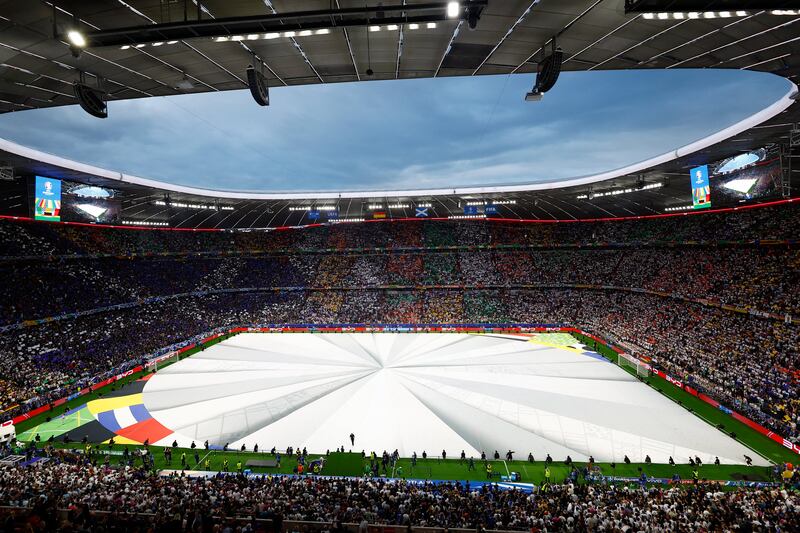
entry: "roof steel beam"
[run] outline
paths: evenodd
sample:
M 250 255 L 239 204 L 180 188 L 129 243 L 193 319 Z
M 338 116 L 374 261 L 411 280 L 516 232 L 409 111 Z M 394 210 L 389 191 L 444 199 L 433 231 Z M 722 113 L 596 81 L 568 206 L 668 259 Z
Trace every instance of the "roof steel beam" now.
M 793 8 L 797 7 L 796 1 L 784 0 L 625 0 L 625 13 L 632 13 L 651 12 L 655 13 L 674 12 L 685 12 L 689 11 L 700 12 L 728 10 L 762 10 Z
M 117 46 L 143 44 L 152 42 L 239 35 L 244 34 L 296 31 L 357 26 L 363 26 L 380 20 L 380 24 L 399 24 L 433 22 L 450 19 L 447 15 L 447 2 L 433 2 L 421 4 L 403 5 L 380 5 L 369 7 L 330 9 L 240 17 L 220 18 L 174 22 L 87 32 L 85 36 L 87 47 Z M 463 8 L 458 18 L 465 20 L 467 8 L 487 6 L 489 0 L 469 0 L 461 2 Z

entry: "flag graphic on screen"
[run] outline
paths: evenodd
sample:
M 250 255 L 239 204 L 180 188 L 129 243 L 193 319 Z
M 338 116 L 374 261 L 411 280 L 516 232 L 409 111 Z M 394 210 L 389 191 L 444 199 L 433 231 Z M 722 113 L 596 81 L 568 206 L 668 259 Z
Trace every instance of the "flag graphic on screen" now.
M 711 207 L 711 200 L 710 196 L 711 192 L 710 187 L 708 171 L 708 166 L 706 165 L 691 169 L 691 182 L 693 202 L 693 208 L 698 209 Z
M 61 197 L 61 184 L 60 180 L 40 176 L 36 176 L 35 187 L 34 218 L 37 220 L 56 221 L 60 221 Z

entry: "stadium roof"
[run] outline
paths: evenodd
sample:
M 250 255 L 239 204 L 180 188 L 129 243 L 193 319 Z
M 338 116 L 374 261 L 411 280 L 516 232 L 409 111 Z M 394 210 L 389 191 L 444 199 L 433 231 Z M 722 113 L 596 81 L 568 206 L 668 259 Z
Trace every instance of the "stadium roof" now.
M 0 0 L 0 112 L 77 103 L 70 87 L 82 72 L 90 85 L 96 77 L 108 91 L 109 100 L 246 88 L 246 66 L 261 62 L 271 86 L 383 79 L 533 72 L 554 38 L 564 53 L 564 70 L 663 68 L 735 68 L 771 72 L 795 82 L 800 71 L 800 15 L 774 14 L 758 7 L 790 8 L 795 2 L 680 0 L 639 2 L 649 4 L 744 6 L 738 15 L 693 18 L 624 13 L 624 0 L 489 0 L 473 32 L 465 20 L 446 19 L 444 2 L 384 1 L 384 18 L 377 19 L 376 4 L 342 0 L 202 0 L 202 21 L 198 26 L 195 1 L 74 0 L 18 2 Z M 467 201 L 499 201 L 502 216 L 527 219 L 569 219 L 634 216 L 661 213 L 665 208 L 685 205 L 690 200 L 686 170 L 769 145 L 786 144 L 800 118 L 796 87 L 775 105 L 714 136 L 617 171 L 555 183 L 430 191 L 379 191 L 277 194 L 206 191 L 138 178 L 44 154 L 4 141 L 0 143 L 0 161 L 13 167 L 17 173 L 40 174 L 112 187 L 121 192 L 123 219 L 165 221 L 176 227 L 271 227 L 309 223 L 306 211 L 291 208 L 336 206 L 341 218 L 370 218 L 370 205 L 385 205 L 388 217 L 414 217 L 414 206 L 429 203 L 432 217 L 460 216 Z M 230 40 L 237 28 L 233 22 L 214 26 L 214 32 L 228 32 L 225 42 L 209 37 L 207 25 L 239 16 L 249 24 L 256 16 L 263 28 L 311 23 L 299 11 L 353 10 L 324 16 L 312 30 L 292 29 L 294 37 L 275 31 L 242 35 L 244 40 Z M 65 42 L 54 38 L 53 12 L 59 36 L 76 27 L 85 35 L 89 45 L 76 58 Z M 25 192 L 20 185 L 3 187 L 0 210 L 12 213 Z M 400 24 L 390 17 L 413 15 L 436 21 Z M 636 193 L 576 198 L 585 194 L 632 188 Z M 369 24 L 341 25 L 349 15 L 371 18 Z M 174 204 L 225 206 L 226 210 L 178 207 Z M 204 36 L 180 38 L 167 32 L 181 30 Z M 408 14 L 397 15 L 392 6 L 407 4 Z M 641 185 L 660 183 L 659 188 L 643 189 Z
M 554 38 L 564 53 L 564 70 L 663 68 L 723 68 L 759 70 L 793 78 L 800 72 L 800 15 L 778 15 L 756 7 L 797 8 L 797 1 L 775 0 L 651 0 L 637 2 L 652 5 L 741 7 L 740 11 L 725 11 L 726 16 L 672 19 L 625 12 L 623 0 L 473 0 L 477 9 L 486 4 L 473 31 L 463 18 L 447 19 L 445 1 L 384 0 L 382 13 L 376 0 L 201 0 L 199 22 L 197 0 L 0 0 L 0 112 L 75 104 L 72 85 L 83 72 L 90 86 L 99 81 L 111 100 L 247 88 L 246 68 L 251 64 L 261 64 L 271 86 L 294 85 L 385 79 L 518 73 L 533 72 Z M 86 36 L 87 46 L 78 57 L 70 51 L 65 34 L 74 29 Z M 402 23 L 398 21 L 427 20 L 432 22 Z M 230 39 L 220 43 L 214 35 Z

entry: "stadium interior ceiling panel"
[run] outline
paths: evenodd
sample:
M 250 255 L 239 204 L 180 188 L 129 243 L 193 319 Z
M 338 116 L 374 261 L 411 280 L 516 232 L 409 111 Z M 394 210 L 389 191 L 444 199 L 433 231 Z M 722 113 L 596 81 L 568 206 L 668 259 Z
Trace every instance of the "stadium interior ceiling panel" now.
M 58 40 L 53 38 L 53 4 L 48 0 L 0 0 L 0 70 L 0 112 L 74 104 L 71 85 L 84 71 L 90 83 L 100 78 L 110 100 L 246 88 L 245 69 L 254 61 L 261 64 L 271 86 L 294 85 L 401 78 L 526 73 L 533 72 L 554 38 L 564 52 L 564 70 L 659 68 L 728 68 L 760 70 L 795 79 L 798 74 L 800 16 L 774 15 L 767 9 L 748 10 L 746 16 L 672 20 L 650 19 L 646 13 L 625 13 L 623 0 L 489 0 L 473 31 L 464 20 L 449 19 L 442 13 L 434 28 L 424 24 L 380 25 L 381 18 L 370 19 L 370 25 L 338 26 L 334 20 L 326 32 L 299 32 L 289 37 L 263 34 L 252 40 L 218 42 L 209 36 L 156 42 L 147 27 L 184 21 L 197 22 L 196 0 L 56 0 Z M 220 18 L 276 16 L 313 10 L 364 9 L 365 3 L 347 0 L 201 0 L 202 21 L 208 23 Z M 91 35 L 117 31 L 123 28 L 137 28 L 139 37 L 129 45 L 92 46 Z M 78 58 L 71 53 L 63 34 L 75 27 L 91 40 Z M 796 3 L 775 1 L 775 6 L 790 8 Z M 383 6 L 403 5 L 401 0 L 392 0 Z M 409 7 L 431 2 L 405 1 Z M 373 8 L 379 3 L 370 1 L 366 5 Z

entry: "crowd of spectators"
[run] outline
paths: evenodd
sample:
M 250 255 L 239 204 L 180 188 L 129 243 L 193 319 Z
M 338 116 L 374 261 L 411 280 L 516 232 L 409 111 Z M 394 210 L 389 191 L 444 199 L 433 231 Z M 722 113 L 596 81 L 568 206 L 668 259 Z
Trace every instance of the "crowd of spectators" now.
M 721 240 L 795 239 L 800 227 L 800 208 L 788 205 L 728 213 L 625 222 L 530 224 L 435 221 L 346 225 L 279 232 L 194 232 L 119 230 L 0 221 L 0 276 L 0 325 L 20 324 L 28 320 L 125 304 L 131 306 L 10 329 L 0 333 L 0 351 L 11 363 L 0 368 L 0 409 L 3 419 L 53 399 L 113 369 L 130 367 L 155 351 L 215 329 L 243 325 L 294 323 L 541 323 L 571 325 L 611 338 L 791 440 L 798 442 L 800 327 L 783 320 L 784 315 L 800 316 L 800 252 L 792 245 L 732 245 Z M 778 319 L 736 313 L 679 298 L 697 298 L 780 315 Z M 702 246 L 680 242 L 667 247 L 656 241 L 711 240 Z M 667 294 L 663 296 L 635 292 L 643 289 Z M 565 242 L 584 247 L 562 247 Z
M 365 531 L 369 524 L 396 525 L 412 530 L 416 527 L 453 528 L 563 532 L 606 531 L 645 531 L 650 532 L 703 531 L 779 532 L 800 530 L 800 499 L 796 493 L 778 488 L 724 491 L 719 485 L 705 484 L 687 487 L 659 488 L 573 484 L 547 485 L 531 493 L 485 485 L 475 491 L 467 483 L 417 484 L 394 480 L 303 477 L 251 477 L 223 475 L 207 478 L 159 477 L 131 467 L 116 469 L 53 461 L 35 468 L 0 467 L 0 506 L 29 508 L 18 520 L 8 517 L 4 524 L 11 531 L 17 522 L 26 522 L 45 530 L 92 531 L 115 524 L 125 524 L 131 529 L 167 531 L 222 531 L 224 527 L 278 531 L 290 521 L 325 523 L 324 531 L 343 532 L 342 524 L 359 524 L 359 531 Z M 92 515 L 98 511 L 114 513 L 102 519 Z M 269 528 L 255 519 L 271 520 Z M 229 519 L 240 517 L 238 526 Z
M 598 285 L 656 291 L 675 296 L 706 300 L 781 315 L 800 316 L 800 249 L 789 247 L 688 247 L 668 248 L 650 247 L 615 249 L 480 250 L 461 252 L 424 249 L 405 253 L 372 252 L 341 254 L 326 252 L 267 255 L 196 257 L 190 255 L 146 258 L 97 258 L 0 261 L 0 326 L 152 298 L 201 291 L 278 288 L 328 288 L 372 289 L 398 287 L 462 286 L 466 288 L 535 286 Z

